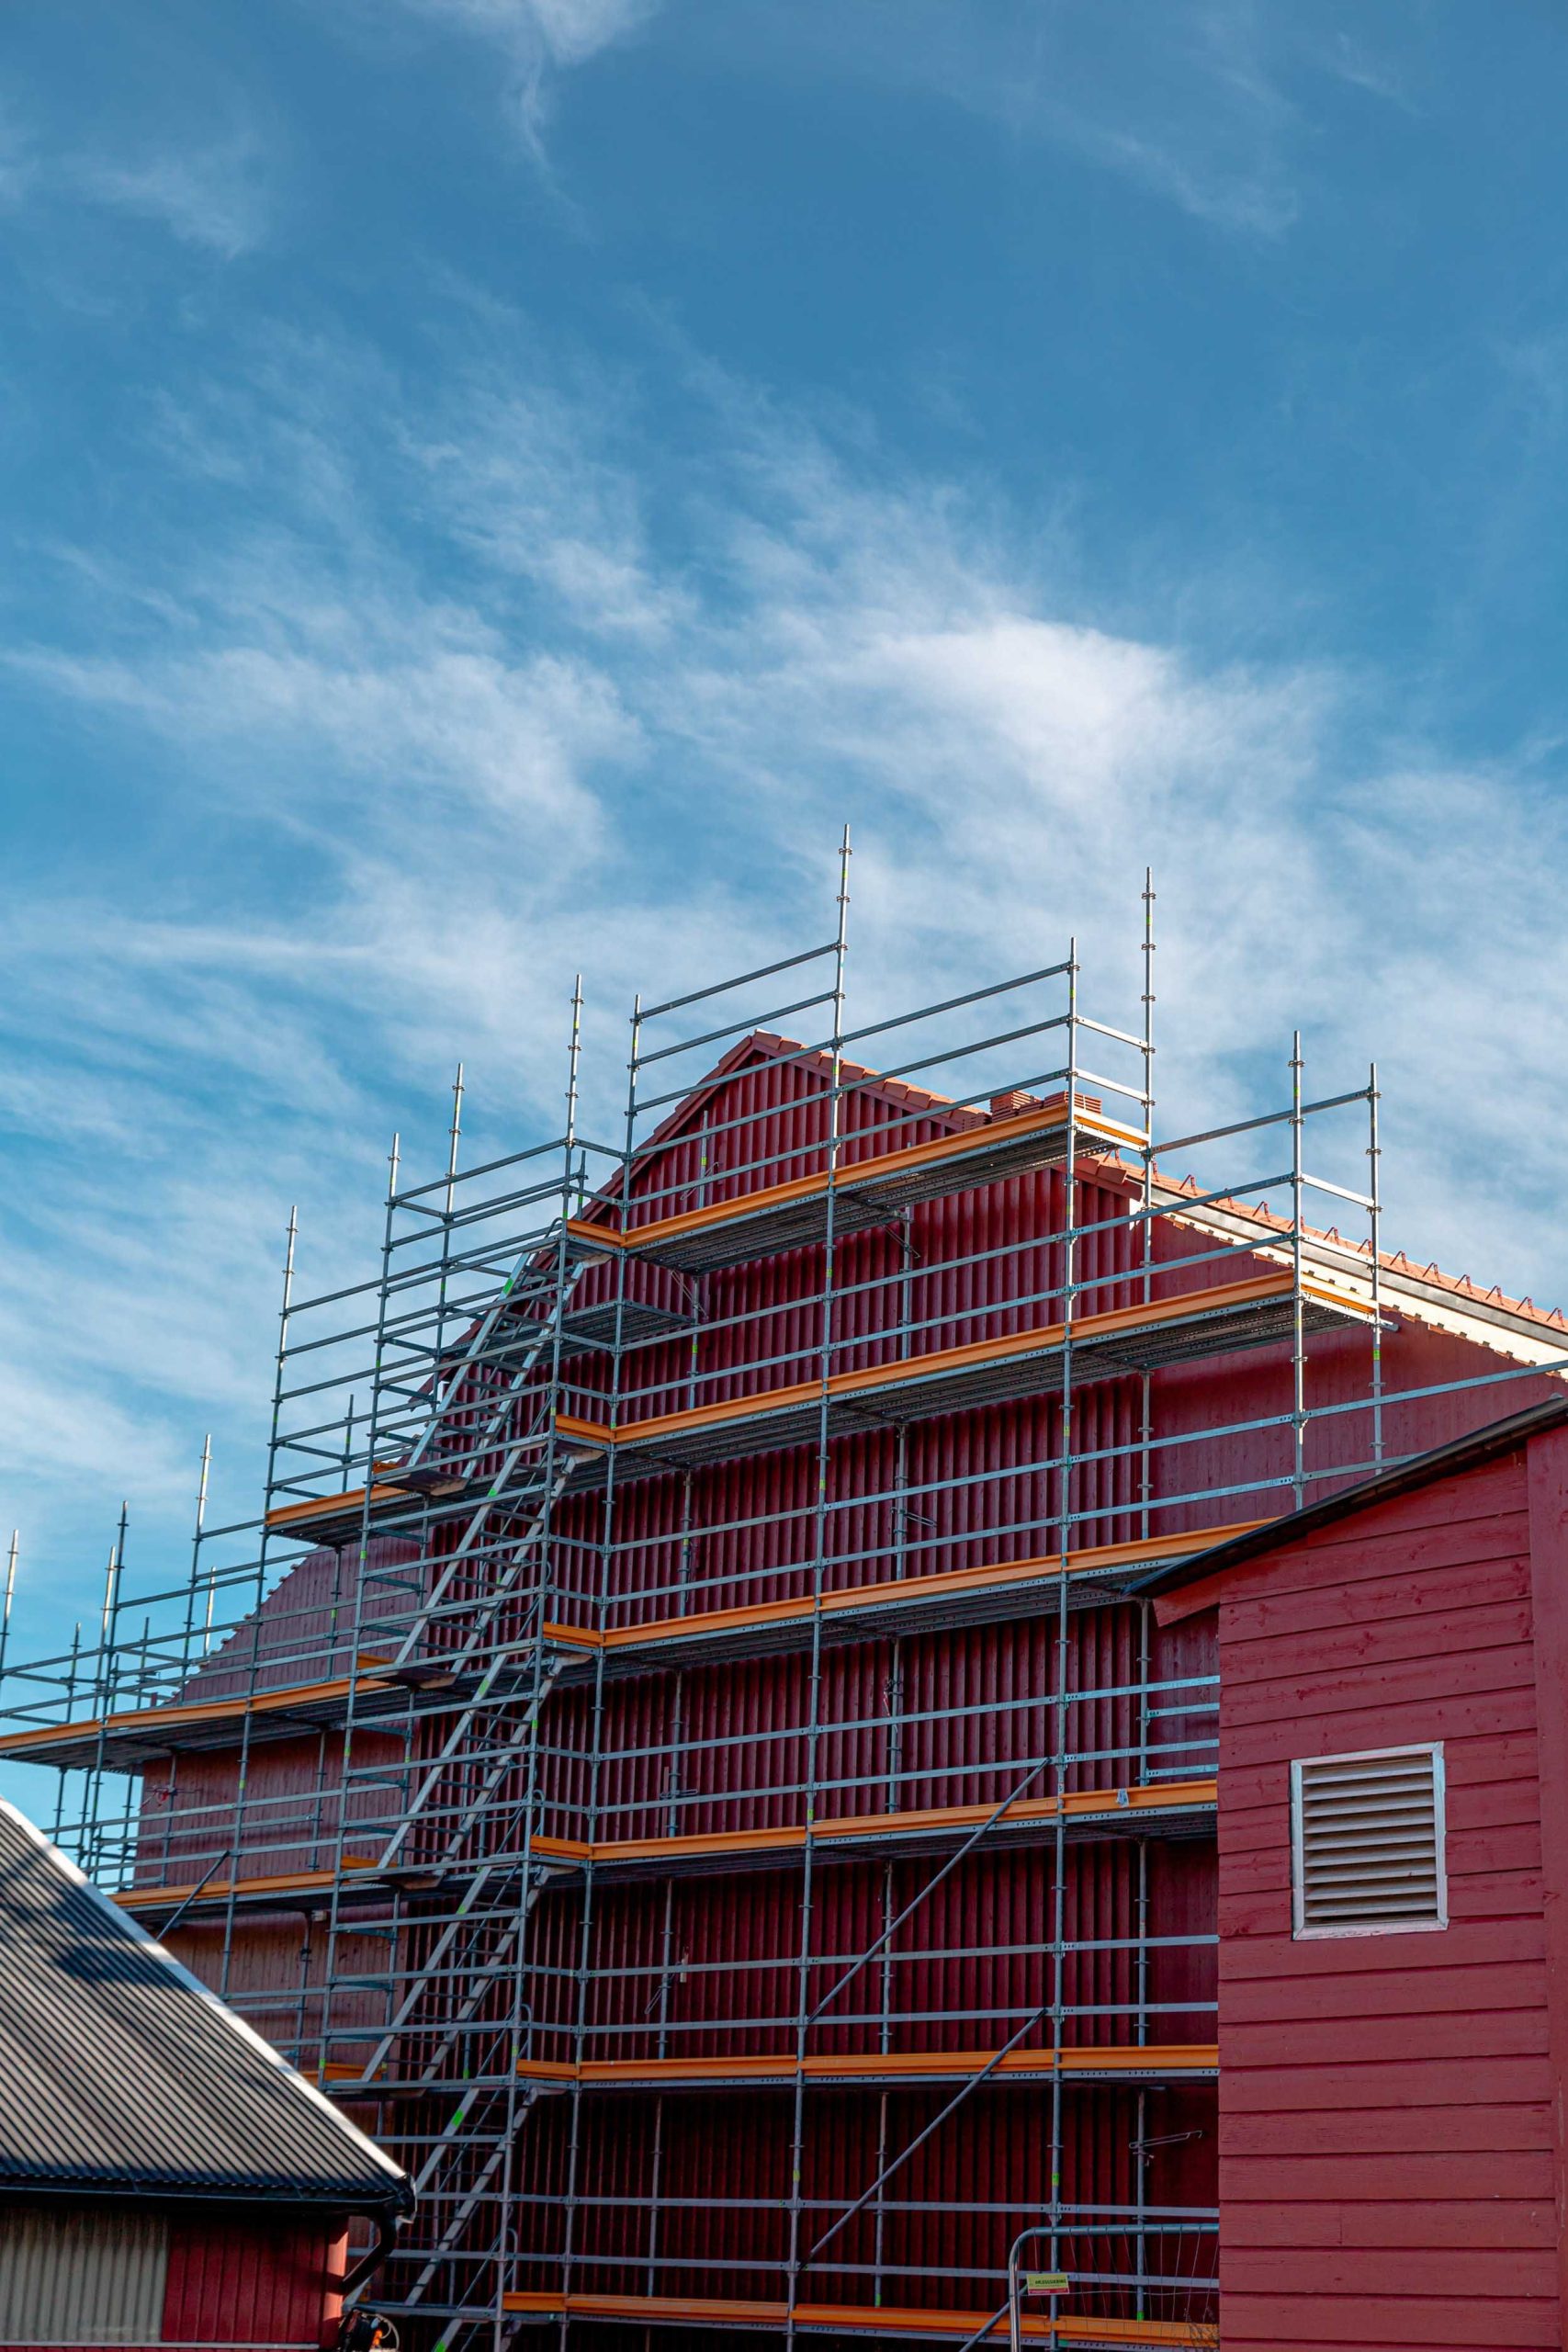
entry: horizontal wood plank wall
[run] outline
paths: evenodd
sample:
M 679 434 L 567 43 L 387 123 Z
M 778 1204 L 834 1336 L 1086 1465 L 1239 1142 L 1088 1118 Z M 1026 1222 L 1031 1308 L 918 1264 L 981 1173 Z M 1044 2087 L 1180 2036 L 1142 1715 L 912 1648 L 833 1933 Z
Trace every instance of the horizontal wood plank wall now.
M 1553 2082 L 1548 2050 L 1529 1543 L 1522 1453 L 1370 1510 L 1239 1571 L 1220 1611 L 1222 1719 L 1220 1826 L 1221 2278 L 1225 2352 L 1316 2352 L 1321 2346 L 1473 2352 L 1483 2346 L 1561 2347 Z M 1450 1920 L 1448 1929 L 1298 1943 L 1292 1939 L 1289 1769 L 1292 1758 L 1431 1740 L 1446 1745 Z
M 1543 1866 L 1542 1893 L 1549 2045 L 1552 2069 L 1559 2138 L 1555 2177 L 1559 2301 L 1563 2339 L 1568 2342 L 1568 2176 L 1565 2172 L 1562 2086 L 1568 2076 L 1568 1432 L 1559 1430 L 1537 1437 L 1529 1447 L 1528 1472 Z

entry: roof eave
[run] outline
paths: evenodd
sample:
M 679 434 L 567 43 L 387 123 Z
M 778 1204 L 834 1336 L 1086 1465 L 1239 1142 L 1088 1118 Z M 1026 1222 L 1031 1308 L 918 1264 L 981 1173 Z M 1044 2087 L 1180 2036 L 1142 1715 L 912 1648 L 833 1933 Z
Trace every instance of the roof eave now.
M 1244 1563 L 1298 1543 L 1319 1530 L 1440 1479 L 1481 1465 L 1516 1450 L 1534 1438 L 1568 1422 L 1568 1397 L 1550 1399 L 1411 1459 L 1221 1545 L 1152 1572 L 1138 1584 L 1141 1596 L 1163 1597 L 1218 1577 Z
M 1545 1369 L 1568 1368 L 1568 1330 L 1544 1315 L 1530 1315 L 1497 1299 L 1430 1280 L 1382 1256 L 1378 1270 L 1379 1296 L 1385 1302 L 1404 1301 L 1416 1315 L 1489 1346 L 1515 1343 L 1507 1350 L 1516 1359 Z M 1294 1251 L 1290 1229 L 1266 1225 L 1243 1208 L 1213 1201 L 1190 1200 L 1180 1185 L 1156 1179 L 1151 1194 L 1173 1222 L 1185 1222 L 1257 1254 L 1289 1261 Z M 1371 1270 L 1366 1250 L 1310 1232 L 1302 1238 L 1303 1261 L 1357 1282 L 1371 1295 Z

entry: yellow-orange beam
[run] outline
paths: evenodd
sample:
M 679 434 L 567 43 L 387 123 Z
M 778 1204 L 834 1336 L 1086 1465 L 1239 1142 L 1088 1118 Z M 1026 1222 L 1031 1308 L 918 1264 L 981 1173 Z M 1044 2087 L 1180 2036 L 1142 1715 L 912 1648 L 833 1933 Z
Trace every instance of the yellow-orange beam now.
M 557 1414 L 555 1429 L 568 1442 L 602 1452 L 622 1447 L 652 1446 L 702 1430 L 741 1425 L 800 1408 L 821 1398 L 824 1384 L 809 1380 L 718 1403 L 635 1419 L 617 1428 L 577 1415 Z M 883 1394 L 952 1374 L 1051 1351 L 1066 1344 L 1070 1329 L 1063 1321 L 829 1376 L 825 1387 L 830 1403 L 864 1393 Z M 1133 1331 L 1156 1329 L 1188 1317 L 1292 1295 L 1295 1277 L 1288 1271 L 1074 1318 L 1069 1335 L 1077 1345 Z M 285 1506 L 267 1515 L 267 1525 L 281 1527 L 344 1513 L 364 1502 L 364 1489 Z M 1304 1282 L 1302 1295 L 1318 1303 L 1370 1316 L 1369 1304 L 1321 1283 Z M 405 1499 L 404 1491 L 394 1485 L 373 1488 L 370 1502 Z
M 242 1878 L 236 1881 L 213 1879 L 204 1884 L 141 1886 L 119 1892 L 112 1898 L 121 1906 L 130 1910 L 161 1908 L 199 1896 L 202 1901 L 227 1899 L 231 1893 L 239 1899 L 331 1891 L 336 1873 L 330 1869 Z M 545 1862 L 577 1865 L 588 1860 L 592 1849 L 581 1841 L 537 1836 L 532 1841 L 533 1855 Z M 362 1855 L 344 1857 L 344 1872 L 360 1872 L 379 1869 L 379 1856 Z M 418 1862 L 397 1864 L 396 1876 L 417 1881 L 422 1876 Z
M 998 1566 L 985 1566 L 878 1582 L 824 1594 L 820 1605 L 823 1616 L 833 1616 L 898 1601 L 938 1601 L 971 1592 L 1000 1590 L 1061 1571 L 1063 1555 L 1055 1553 Z M 811 1618 L 814 1605 L 808 1596 L 764 1603 L 746 1604 L 613 1628 L 600 1635 L 581 1628 L 561 1629 L 577 1641 L 614 1649 L 651 1646 L 666 1642 Z M 1081 1548 L 1066 1555 L 1069 1577 L 1156 1564 L 1215 1546 L 1266 1523 L 1260 1519 L 1174 1535 Z
M 786 2302 L 748 2298 L 728 2299 L 615 2294 L 575 2290 L 569 2294 L 547 2290 L 513 2290 L 503 2297 L 505 2310 L 521 2316 L 620 2319 L 662 2324 L 786 2326 L 792 2314 Z M 1021 2318 L 1021 2335 L 1030 2342 L 1187 2347 L 1218 2347 L 1218 2328 L 1193 2322 L 1091 2317 L 1067 2312 L 1052 2318 L 1028 2312 Z M 792 2308 L 795 2326 L 826 2333 L 946 2335 L 960 2342 L 977 2335 L 991 2317 L 988 2312 L 799 2302 Z M 994 2342 L 1006 2344 L 1006 2321 L 998 2324 Z
M 181 1885 L 139 1886 L 118 1892 L 112 1897 L 118 1906 L 130 1911 L 165 1908 L 199 1896 L 203 1900 L 227 1900 L 231 1894 L 240 1897 L 331 1892 L 336 1874 L 332 1869 L 282 1873 L 236 1880 L 215 1879 Z M 375 1856 L 344 1857 L 344 1868 L 346 1872 L 376 1868 Z
M 761 1851 L 785 1854 L 805 1849 L 807 1832 L 798 1825 L 751 1830 L 590 1842 L 546 1835 L 534 1838 L 531 1849 L 537 1860 L 558 1866 L 688 1859 Z M 846 1845 L 880 1836 L 923 1832 L 961 1832 L 985 1822 L 996 1808 L 979 1804 L 889 1814 L 829 1817 L 818 1821 L 814 1833 L 818 1843 Z M 1212 1779 L 1153 1786 L 1070 1792 L 1066 1802 L 1068 1818 L 1100 1815 L 1107 1819 L 1173 1806 L 1201 1807 L 1215 1803 L 1218 1783 Z M 204 1900 L 329 1892 L 335 1875 L 330 1869 L 208 1882 L 198 1889 Z M 197 1896 L 197 1882 L 186 1884 L 141 1886 L 119 1892 L 113 1899 L 130 1910 L 162 1908 Z M 1017 1800 L 999 1818 L 1000 1822 L 1045 1823 L 1055 1818 L 1057 1800 Z M 361 1871 L 378 1867 L 376 1856 L 345 1857 L 344 1871 Z M 418 1878 L 418 1864 L 409 1864 L 406 1874 Z
M 265 1514 L 265 1526 L 284 1528 L 294 1522 L 327 1514 L 343 1516 L 362 1507 L 366 1500 L 366 1488 L 362 1487 L 320 1498 L 308 1498 L 276 1508 Z M 412 1498 L 412 1490 L 398 1486 L 395 1482 L 372 1485 L 369 1498 L 372 1507 L 383 1502 Z M 378 1479 L 386 1474 L 395 1474 L 400 1464 L 388 1460 L 374 1464 Z
M 646 1250 L 706 1230 L 827 1194 L 829 1189 L 861 1189 L 956 1159 L 1067 1125 L 1066 1100 L 1033 1111 L 986 1122 L 968 1130 L 861 1160 L 840 1164 L 834 1178 L 823 1171 L 767 1186 L 738 1197 L 673 1215 L 615 1234 L 590 1219 L 570 1219 L 567 1229 L 576 1238 L 608 1250 Z M 1136 1130 L 1079 1104 L 1076 1124 L 1087 1145 L 1091 1137 L 1111 1149 L 1142 1150 L 1145 1139 Z
M 723 1427 L 798 1408 L 822 1397 L 823 1383 L 807 1381 L 713 1404 L 628 1421 L 617 1429 L 574 1416 L 558 1415 L 557 1429 L 573 1442 L 601 1449 L 649 1445 L 699 1430 Z M 829 1401 L 872 1391 L 884 1394 L 948 1374 L 1007 1362 L 1065 1346 L 1069 1335 L 1067 1324 L 1059 1322 L 829 1376 L 825 1385 Z M 1154 1329 L 1190 1316 L 1292 1295 L 1294 1278 L 1289 1271 L 1074 1318 L 1070 1335 L 1076 1345 L 1135 1330 Z M 1325 1285 L 1303 1283 L 1303 1295 L 1321 1303 L 1370 1313 L 1364 1304 Z
M 546 1641 L 586 1651 L 654 1649 L 665 1644 L 810 1620 L 814 1605 L 808 1596 L 689 1613 L 611 1629 L 603 1634 L 581 1625 L 547 1622 L 543 1629 Z M 0 1756 L 21 1754 L 65 1739 L 76 1742 L 102 1729 L 154 1735 L 164 1725 L 173 1727 L 258 1711 L 280 1711 L 347 1691 L 347 1677 L 337 1682 L 291 1686 L 276 1691 L 181 1707 L 158 1708 L 28 1729 L 0 1736 Z M 1055 1553 L 998 1566 L 983 1566 L 849 1588 L 823 1595 L 821 1614 L 835 1618 L 892 1603 L 931 1605 L 970 1593 L 1004 1590 L 1061 1571 L 1062 1556 Z M 1066 1556 L 1069 1578 L 1155 1565 L 1223 1544 L 1268 1522 L 1255 1520 L 1173 1535 L 1082 1548 Z M 388 1679 L 370 1674 L 356 1683 L 356 1690 L 389 1689 Z
M 1016 1799 L 998 1816 L 998 1824 L 1055 1821 L 1059 1808 L 1070 1818 L 1213 1804 L 1217 1799 L 1217 1781 L 1211 1778 L 1184 1782 L 1072 1792 L 1060 1801 L 1055 1796 Z M 816 1833 L 818 1838 L 850 1840 L 874 1836 L 887 1826 L 898 1831 L 927 1829 L 960 1830 L 979 1826 L 990 1818 L 996 1806 L 981 1803 L 885 1815 L 829 1817 L 818 1823 Z
M 803 1825 L 784 1825 L 756 1829 L 596 1841 L 588 1851 L 594 1863 L 692 1859 L 752 1852 L 803 1851 L 808 1836 Z M 984 1824 L 997 1811 L 994 1804 L 979 1804 L 818 1819 L 812 1834 L 818 1844 L 852 1845 L 858 1840 L 928 1831 L 959 1833 Z M 1125 1813 L 1211 1805 L 1217 1801 L 1217 1781 L 1212 1778 L 1179 1782 L 1068 1792 L 1065 1804 L 1068 1819 L 1100 1815 L 1111 1820 Z M 1049 1823 L 1056 1818 L 1058 1800 L 1051 1797 L 1016 1799 L 998 1818 L 998 1824 Z
M 42 1726 L 0 1736 L 0 1755 L 25 1755 L 29 1749 L 68 1737 L 74 1741 L 97 1735 L 165 1728 L 177 1730 L 213 1722 L 279 1712 L 313 1703 L 326 1703 L 337 1698 L 393 1687 L 386 1679 L 370 1672 L 357 1677 L 341 1677 L 311 1684 L 294 1685 L 218 1700 L 112 1713 L 106 1718 Z
M 963 2078 L 981 2074 L 995 2064 L 996 2076 L 1113 2073 L 1206 2074 L 1218 2069 L 1218 2045 L 1178 2044 L 1016 2048 L 998 2059 L 996 2052 L 858 2054 L 845 2057 L 808 2055 L 798 2067 L 795 2057 L 745 2054 L 733 2057 L 568 2062 L 519 2061 L 517 2072 L 525 2079 L 603 2086 L 719 2086 L 735 2082 L 791 2086 L 799 2079 L 840 2080 L 849 2077 Z

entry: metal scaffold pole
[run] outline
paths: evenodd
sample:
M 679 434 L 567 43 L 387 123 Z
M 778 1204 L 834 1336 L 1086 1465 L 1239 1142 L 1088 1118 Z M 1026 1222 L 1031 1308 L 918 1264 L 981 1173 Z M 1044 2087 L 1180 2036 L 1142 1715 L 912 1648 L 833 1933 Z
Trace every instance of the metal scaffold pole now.
M 822 1663 L 822 1602 L 829 1548 L 831 1449 L 830 1387 L 835 1358 L 837 1193 L 842 1131 L 842 1078 L 851 837 L 846 824 L 840 847 L 823 1160 L 826 1186 L 818 1331 L 818 1403 L 816 1444 L 807 1712 L 803 1800 L 804 1848 L 798 1952 L 795 1973 L 795 2065 L 788 2186 L 788 2244 L 785 2270 L 785 2344 L 795 2346 L 801 2260 L 807 2152 L 807 2057 L 812 2022 L 811 1994 L 815 1881 L 814 1838 L 817 1819 Z
M 602 2325 L 649 2331 L 649 2344 L 743 2326 L 793 2349 L 814 2335 L 912 2334 L 933 2307 L 976 2345 L 1006 2336 L 1010 2281 L 1040 2328 L 1102 2321 L 1121 2344 L 1213 2325 L 1213 1934 L 1190 1896 L 1215 1817 L 1217 1669 L 1199 1634 L 1160 1634 L 1144 1585 L 1163 1566 L 1417 1443 L 1438 1416 L 1494 1414 L 1507 1383 L 1568 1368 L 1568 1329 L 1529 1321 L 1528 1362 L 1403 1345 L 1384 1308 L 1427 1278 L 1382 1254 L 1378 1080 L 1309 1101 L 1298 1033 L 1285 1102 L 1156 1143 L 1155 883 L 1144 875 L 1141 1011 L 1120 1028 L 1094 1017 L 1077 954 L 998 981 L 964 973 L 919 1005 L 848 1017 L 849 835 L 830 938 L 633 1011 L 623 1129 L 597 1141 L 580 981 L 572 992 L 564 1134 L 492 1156 L 488 1112 L 459 1067 L 428 1182 L 390 1160 L 378 1269 L 305 1298 L 291 1218 L 263 1511 L 224 1527 L 205 1446 L 188 1572 L 157 1581 L 150 1544 L 118 1532 L 97 1622 L 53 1658 L 17 1657 L 14 1540 L 0 1630 L 6 1755 L 58 1766 L 59 1830 L 140 1916 L 398 2155 L 420 2188 L 420 2213 L 375 2288 L 412 2352 L 497 2352 L 543 2327 L 564 2347 Z
M 1059 1566 L 1055 1631 L 1053 1781 L 1056 1799 L 1052 1873 L 1052 1935 L 1049 1953 L 1051 2046 L 1055 2056 L 1050 2085 L 1049 2206 L 1050 2271 L 1059 2272 L 1062 2261 L 1064 2132 L 1062 2052 L 1066 2017 L 1066 1829 L 1073 1674 L 1069 1582 L 1072 1546 L 1075 1458 L 1073 1350 L 1077 1271 L 1077 964 L 1076 939 L 1069 946 L 1067 989 L 1066 1148 L 1063 1172 L 1065 1224 L 1062 1247 L 1063 1350 L 1060 1437 Z M 1060 2304 L 1053 2291 L 1048 2312 L 1054 2326 Z

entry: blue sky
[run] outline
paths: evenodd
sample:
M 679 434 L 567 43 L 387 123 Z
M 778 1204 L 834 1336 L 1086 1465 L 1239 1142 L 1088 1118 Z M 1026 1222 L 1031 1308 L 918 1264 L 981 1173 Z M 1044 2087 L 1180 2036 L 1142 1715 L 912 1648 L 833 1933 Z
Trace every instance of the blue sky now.
M 823 934 L 839 825 L 854 826 L 854 967 L 862 1008 L 1033 963 L 1078 933 L 1091 1002 L 1131 1015 L 1143 865 L 1160 887 L 1161 1090 L 1176 1126 L 1278 1099 L 1295 1023 L 1323 1086 L 1383 1072 L 1391 1241 L 1549 1301 L 1568 1294 L 1560 1213 L 1568 438 L 1568 25 L 1549 0 L 297 0 L 9 8 L 0 36 L 0 483 L 10 553 L 0 611 L 7 882 L 0 1006 L 0 1522 L 22 1524 L 21 1640 L 46 1641 L 90 1605 L 122 1494 L 140 1565 L 180 1556 L 203 1430 L 214 1430 L 220 1509 L 254 1498 L 285 1216 L 299 1202 L 308 1284 L 369 1264 L 389 1136 L 434 1162 L 454 1062 L 467 1060 L 476 1136 L 500 1145 L 555 1128 L 571 973 L 585 971 L 594 1090 L 613 1091 L 627 1001 Z

